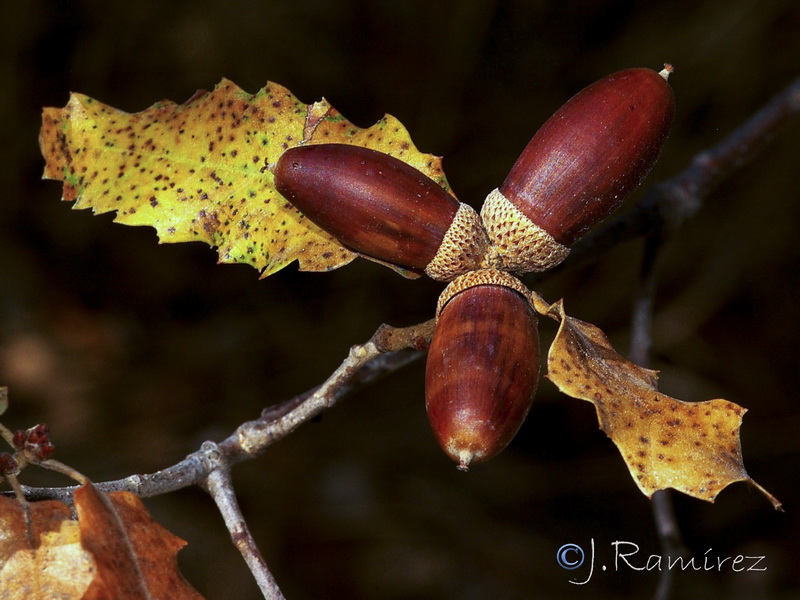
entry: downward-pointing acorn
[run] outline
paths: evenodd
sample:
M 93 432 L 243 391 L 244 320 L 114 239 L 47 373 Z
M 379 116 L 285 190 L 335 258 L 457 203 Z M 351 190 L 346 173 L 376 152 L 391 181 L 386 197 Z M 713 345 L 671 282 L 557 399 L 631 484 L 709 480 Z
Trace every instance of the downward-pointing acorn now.
M 359 146 L 340 144 L 315 144 L 291 148 L 282 154 L 273 171 L 276 189 L 312 221 L 347 246 L 363 255 L 401 267 L 424 272 L 434 279 L 448 281 L 463 273 L 478 267 L 487 247 L 487 239 L 478 215 L 470 206 L 461 203 L 426 175 L 404 162 L 387 154 Z
M 531 405 L 538 382 L 540 364 L 537 319 L 530 305 L 529 292 L 519 280 L 504 271 L 482 270 L 468 273 L 454 280 L 440 296 L 436 329 L 431 342 L 426 365 L 426 406 L 430 423 L 442 449 L 464 470 L 472 463 L 484 461 L 499 453 L 512 439 L 523 422 Z
M 660 73 L 644 68 L 627 69 L 605 77 L 581 91 L 558 110 L 538 131 L 527 145 L 500 188 L 490 193 L 483 206 L 481 215 L 493 247 L 495 267 L 517 272 L 543 271 L 556 265 L 567 256 L 570 246 L 620 205 L 652 168 L 666 140 L 674 114 L 674 98 L 667 79 L 673 67 L 666 65 Z

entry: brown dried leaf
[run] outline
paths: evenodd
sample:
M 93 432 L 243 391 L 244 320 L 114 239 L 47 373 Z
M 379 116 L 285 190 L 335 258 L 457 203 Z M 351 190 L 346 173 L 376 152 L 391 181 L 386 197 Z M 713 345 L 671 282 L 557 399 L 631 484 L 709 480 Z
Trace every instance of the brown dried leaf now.
M 22 505 L 14 499 L 2 497 L 0 501 L 0 598 L 7 600 L 49 600 L 53 598 L 80 599 L 89 585 L 94 575 L 94 563 L 90 554 L 81 547 L 78 522 L 71 520 L 70 508 L 58 501 L 46 501 L 30 504 L 33 546 L 28 536 L 25 513 Z
M 600 427 L 618 447 L 636 483 L 648 498 L 657 490 L 673 488 L 700 499 L 713 501 L 721 490 L 734 481 L 747 481 L 766 495 L 776 509 L 780 509 L 780 502 L 750 478 L 743 465 L 739 433 L 742 417 L 747 410 L 736 404 L 722 399 L 699 402 L 685 402 L 660 393 L 657 389 L 657 372 L 640 367 L 626 360 L 616 352 L 603 332 L 593 325 L 568 316 L 564 312 L 561 300 L 549 307 L 548 315 L 562 323 L 548 354 L 548 377 L 563 392 L 573 397 L 589 401 L 595 405 Z
M 14 499 L 0 497 L 0 598 L 14 600 L 49 600 L 53 598 L 90 600 L 130 598 L 203 600 L 201 596 L 185 581 L 178 571 L 176 553 L 185 543 L 152 520 L 139 499 L 127 493 L 113 493 L 106 498 L 89 484 L 75 492 L 75 505 L 80 520 L 72 520 L 70 508 L 58 501 L 37 502 L 30 505 L 31 531 L 29 537 L 24 508 Z
M 177 553 L 186 543 L 152 520 L 140 499 L 130 493 L 118 492 L 106 497 L 90 483 L 76 490 L 74 497 L 80 528 L 82 546 L 93 555 L 96 567 L 96 575 L 82 600 L 101 600 L 117 598 L 137 599 L 202 600 L 201 596 L 187 583 L 178 570 Z

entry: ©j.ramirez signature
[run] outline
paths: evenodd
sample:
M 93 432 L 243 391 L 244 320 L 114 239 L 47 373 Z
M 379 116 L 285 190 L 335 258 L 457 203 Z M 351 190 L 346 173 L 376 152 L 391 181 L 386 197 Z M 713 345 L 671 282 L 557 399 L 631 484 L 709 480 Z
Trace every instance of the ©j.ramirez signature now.
M 722 572 L 728 570 L 734 572 L 766 571 L 767 567 L 763 563 L 765 556 L 721 556 L 713 553 L 713 549 L 709 548 L 702 556 L 662 556 L 657 554 L 643 555 L 636 543 L 628 541 L 615 541 L 610 544 L 613 549 L 613 570 L 618 571 L 626 568 L 636 571 L 689 570 Z M 568 570 L 578 569 L 588 561 L 589 571 L 587 578 L 582 581 L 570 579 L 570 584 L 583 585 L 589 582 L 594 574 L 596 557 L 594 537 L 590 540 L 590 553 L 588 557 L 581 546 L 572 543 L 563 545 L 558 551 L 556 557 L 559 566 Z M 604 572 L 610 567 L 603 563 L 599 568 Z

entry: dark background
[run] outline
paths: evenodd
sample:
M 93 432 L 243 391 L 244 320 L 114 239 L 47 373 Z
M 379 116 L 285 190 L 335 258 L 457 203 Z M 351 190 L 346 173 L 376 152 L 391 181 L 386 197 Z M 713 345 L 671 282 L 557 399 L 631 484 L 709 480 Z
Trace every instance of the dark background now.
M 365 341 L 379 324 L 409 325 L 431 317 L 441 284 L 408 280 L 365 260 L 329 274 L 298 273 L 293 265 L 264 281 L 248 266 L 216 266 L 216 252 L 199 244 L 159 246 L 152 228 L 127 228 L 60 203 L 60 183 L 40 180 L 43 164 L 36 145 L 42 106 L 63 106 L 72 90 L 134 113 L 166 97 L 180 102 L 226 76 L 251 93 L 273 79 L 309 103 L 323 96 L 363 128 L 390 111 L 407 126 L 420 150 L 445 156 L 445 170 L 457 195 L 475 207 L 503 178 L 527 140 L 549 115 L 580 88 L 618 69 L 672 62 L 678 109 L 672 138 L 648 183 L 669 177 L 750 115 L 800 73 L 800 10 L 792 0 L 683 1 L 668 3 L 306 0 L 294 2 L 88 1 L 1 3 L 0 32 L 0 382 L 10 386 L 12 406 L 2 420 L 13 429 L 47 421 L 62 459 L 98 481 L 157 470 L 178 461 L 207 438 L 219 440 L 262 409 L 316 385 L 340 363 L 351 344 Z M 456 471 L 434 443 L 424 412 L 422 361 L 360 392 L 234 472 L 244 511 L 283 591 L 290 598 L 650 598 L 658 573 L 613 568 L 612 541 L 632 541 L 642 548 L 634 564 L 659 551 L 649 502 L 636 488 L 613 444 L 598 429 L 592 405 L 562 396 L 544 380 L 528 421 L 505 453 L 465 475 Z M 693 556 L 764 555 L 763 573 L 676 573 L 676 598 L 797 598 L 799 588 L 798 399 L 798 145 L 800 120 L 794 119 L 753 162 L 722 183 L 695 218 L 669 239 L 662 253 L 656 298 L 653 365 L 661 371 L 662 391 L 688 401 L 724 397 L 749 408 L 741 433 L 748 472 L 786 504 L 784 515 L 742 482 L 725 490 L 714 505 L 676 494 L 674 500 L 687 547 Z M 190 543 L 179 555 L 185 574 L 208 598 L 258 598 L 258 592 L 209 499 L 196 489 L 147 501 L 157 519 Z M 593 263 L 547 279 L 536 287 L 550 301 L 565 297 L 568 313 L 601 326 L 623 352 L 641 252 L 641 240 L 623 244 Z M 569 541 L 588 547 L 593 537 L 598 557 L 593 579 L 583 587 L 567 583 L 589 573 L 559 569 L 555 551 Z M 24 483 L 66 483 L 29 470 Z M 555 328 L 542 324 L 543 343 L 550 343 Z

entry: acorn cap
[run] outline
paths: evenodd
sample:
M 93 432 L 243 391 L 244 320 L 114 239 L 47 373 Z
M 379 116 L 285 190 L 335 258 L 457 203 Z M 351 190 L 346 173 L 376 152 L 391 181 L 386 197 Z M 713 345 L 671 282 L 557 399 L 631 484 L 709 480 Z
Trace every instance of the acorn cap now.
M 495 189 L 486 198 L 481 210 L 481 215 L 487 235 L 491 242 L 485 258 L 485 266 L 521 273 L 545 271 L 561 263 L 569 254 L 569 248 L 559 243 L 544 229 L 536 224 L 507 199 L 499 190 Z

